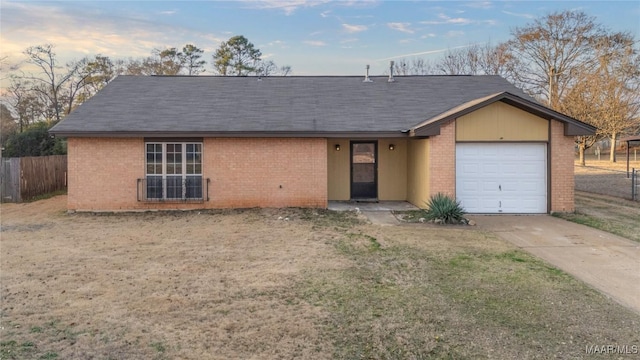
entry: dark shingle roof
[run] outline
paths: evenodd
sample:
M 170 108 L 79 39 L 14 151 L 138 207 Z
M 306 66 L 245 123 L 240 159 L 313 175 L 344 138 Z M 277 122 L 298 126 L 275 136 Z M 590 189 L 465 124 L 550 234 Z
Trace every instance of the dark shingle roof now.
M 500 76 L 400 76 L 390 83 L 386 77 L 372 77 L 373 82 L 365 83 L 362 76 L 316 77 L 238 77 L 187 76 L 165 77 L 119 76 L 95 96 L 75 110 L 50 131 L 55 134 L 65 136 L 114 135 L 152 135 L 261 133 L 334 134 L 359 132 L 398 133 L 465 103 L 497 93 L 507 92 L 531 101 L 535 101 Z

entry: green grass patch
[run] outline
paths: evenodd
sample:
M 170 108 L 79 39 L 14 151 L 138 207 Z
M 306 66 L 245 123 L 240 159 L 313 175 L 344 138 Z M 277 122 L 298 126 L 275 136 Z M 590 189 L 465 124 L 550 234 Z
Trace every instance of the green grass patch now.
M 33 326 L 32 328 L 31 326 L 30 332 L 33 333 L 42 333 L 43 331 L 42 327 L 38 326 Z
M 58 354 L 54 352 L 48 352 L 39 357 L 39 359 L 47 360 L 52 359 L 56 359 L 58 358 Z
M 624 222 L 618 221 L 615 217 L 611 218 L 597 217 L 586 214 L 576 212 L 574 213 L 553 213 L 553 216 L 576 223 L 584 225 L 620 236 L 624 237 L 628 239 L 640 242 L 640 223 L 633 226 L 628 225 L 629 221 Z
M 166 349 L 165 345 L 161 342 L 156 342 L 149 345 L 159 353 L 163 353 L 167 350 Z

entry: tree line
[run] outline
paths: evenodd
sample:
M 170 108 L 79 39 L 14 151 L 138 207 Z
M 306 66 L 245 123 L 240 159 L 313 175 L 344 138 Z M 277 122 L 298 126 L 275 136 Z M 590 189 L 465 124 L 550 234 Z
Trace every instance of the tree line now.
M 640 134 L 640 58 L 637 39 L 629 32 L 611 32 L 582 11 L 564 11 L 550 14 L 522 27 L 514 28 L 508 41 L 495 45 L 474 45 L 464 48 L 447 51 L 442 58 L 431 62 L 418 58 L 409 60 L 403 59 L 394 63 L 394 73 L 404 75 L 423 75 L 432 74 L 455 75 L 500 75 L 550 108 L 598 127 L 597 135 L 576 137 L 576 145 L 579 150 L 581 165 L 585 164 L 584 152 L 601 139 L 609 138 L 614 150 L 616 141 L 623 134 Z M 610 152 L 610 161 L 616 162 L 615 151 Z
M 66 144 L 63 139 L 54 139 L 49 137 L 47 131 L 78 106 L 93 96 L 118 75 L 182 75 L 195 76 L 206 72 L 204 56 L 205 51 L 192 44 L 186 44 L 180 49 L 173 47 L 165 49 L 154 49 L 151 55 L 143 58 L 113 59 L 99 54 L 72 61 L 63 65 L 59 63 L 53 43 L 29 47 L 25 49 L 26 62 L 37 68 L 37 75 L 20 71 L 19 66 L 11 66 L 8 70 L 10 83 L 7 90 L 7 101 L 0 104 L 0 142 L 3 148 L 3 156 L 10 157 L 62 154 L 66 153 Z M 212 57 L 213 73 L 226 76 L 239 76 L 256 75 L 261 76 L 290 75 L 292 71 L 291 66 L 279 66 L 270 60 L 263 60 L 261 52 L 245 36 L 237 35 L 223 42 Z M 4 68 L 6 59 L 0 59 Z
M 402 59 L 394 63 L 394 73 L 400 75 L 500 75 L 550 108 L 566 114 L 598 127 L 597 135 L 576 137 L 576 145 L 579 150 L 581 162 L 584 166 L 584 152 L 598 141 L 608 137 L 614 147 L 620 135 L 640 133 L 640 58 L 637 39 L 629 32 L 611 32 L 582 11 L 571 10 L 548 14 L 512 31 L 509 40 L 498 44 L 473 45 L 448 51 L 434 62 L 422 58 Z M 29 63 L 36 65 L 44 76 L 37 77 L 27 74 L 13 75 L 9 89 L 9 105 L 12 110 L 2 108 L 2 144 L 10 145 L 11 136 L 18 136 L 28 127 L 43 120 L 52 125 L 93 95 L 119 74 L 144 75 L 197 75 L 205 72 L 204 51 L 188 43 L 182 49 L 172 48 L 153 51 L 151 56 L 139 59 L 116 60 L 100 55 L 89 57 L 61 66 L 57 62 L 52 45 L 31 46 L 24 51 Z M 212 57 L 213 73 L 224 76 L 271 75 L 290 75 L 291 66 L 277 66 L 274 62 L 262 60 L 262 53 L 242 35 L 231 38 L 221 44 Z M 615 162 L 615 151 L 611 151 L 610 160 Z M 47 149 L 58 149 L 63 147 L 46 146 Z M 7 113 L 17 117 L 8 119 Z

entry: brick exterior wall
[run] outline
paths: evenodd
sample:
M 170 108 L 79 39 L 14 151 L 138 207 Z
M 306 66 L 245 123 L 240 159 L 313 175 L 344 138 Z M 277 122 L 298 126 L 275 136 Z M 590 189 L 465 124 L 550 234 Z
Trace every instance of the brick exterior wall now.
M 115 210 L 136 208 L 136 179 L 144 176 L 145 156 L 143 139 L 117 138 L 68 138 L 68 210 Z
M 186 209 L 252 207 L 327 207 L 327 150 L 326 139 L 274 138 L 206 138 L 203 142 L 203 179 L 210 178 L 209 195 L 211 200 L 198 203 L 154 202 L 138 202 L 136 180 L 145 176 L 145 157 L 144 138 L 68 138 L 68 209 L 83 211 L 103 211 L 161 209 Z
M 216 207 L 230 208 L 237 207 L 327 207 L 327 139 L 271 138 L 254 138 L 248 139 L 218 138 L 216 139 L 205 139 L 205 164 L 208 175 L 211 179 L 210 195 L 212 204 Z
M 551 212 L 572 212 L 575 210 L 574 203 L 574 139 L 570 136 L 564 136 L 564 125 L 558 121 L 552 120 L 550 128 L 550 172 L 550 185 L 551 194 L 550 198 L 551 204 L 550 208 Z
M 430 178 L 429 187 L 429 197 L 439 192 L 443 193 L 455 198 L 455 191 L 456 179 L 455 168 L 456 153 L 455 120 L 442 125 L 440 129 L 440 135 L 429 138 L 429 174 Z

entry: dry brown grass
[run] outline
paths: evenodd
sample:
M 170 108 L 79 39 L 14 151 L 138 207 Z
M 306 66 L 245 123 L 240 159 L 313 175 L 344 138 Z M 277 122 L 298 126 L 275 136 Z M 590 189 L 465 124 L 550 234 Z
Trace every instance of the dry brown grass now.
M 624 156 L 618 156 L 618 161 L 614 163 L 609 162 L 608 157 L 602 156 L 600 160 L 593 156 L 587 156 L 586 161 L 586 166 L 580 166 L 577 159 L 575 162 L 575 186 L 576 190 L 586 192 L 611 196 L 627 199 L 631 199 L 631 179 L 627 178 L 626 169 L 626 160 Z M 633 154 L 631 154 L 630 168 L 640 169 L 640 161 L 633 161 Z
M 559 213 L 555 215 L 564 219 L 586 225 L 618 235 L 628 239 L 640 242 L 640 202 L 622 199 L 610 196 L 584 192 L 576 192 L 575 199 L 575 203 L 576 209 L 575 213 Z
M 354 215 L 301 209 L 119 214 L 65 214 L 65 195 L 27 204 L 2 204 L 0 358 L 128 359 L 209 359 L 440 358 L 584 357 L 585 344 L 640 344 L 640 317 L 566 275 L 488 234 L 471 229 L 425 227 L 420 224 L 380 227 L 360 223 Z
M 2 292 L 4 339 L 10 332 L 37 344 L 39 351 L 53 351 L 63 358 L 148 358 L 159 357 L 200 359 L 205 358 L 277 358 L 284 353 L 290 357 L 321 358 L 328 354 L 327 344 L 320 342 L 314 321 L 325 316 L 322 309 L 297 301 L 294 307 L 286 300 L 294 297 L 289 288 L 299 279 L 301 269 L 344 267 L 344 261 L 336 256 L 321 233 L 312 233 L 310 224 L 292 216 L 288 222 L 277 218 L 288 216 L 287 211 L 251 210 L 245 212 L 99 215 L 83 214 L 67 215 L 63 212 L 65 196 L 30 204 L 7 204 L 2 206 Z

